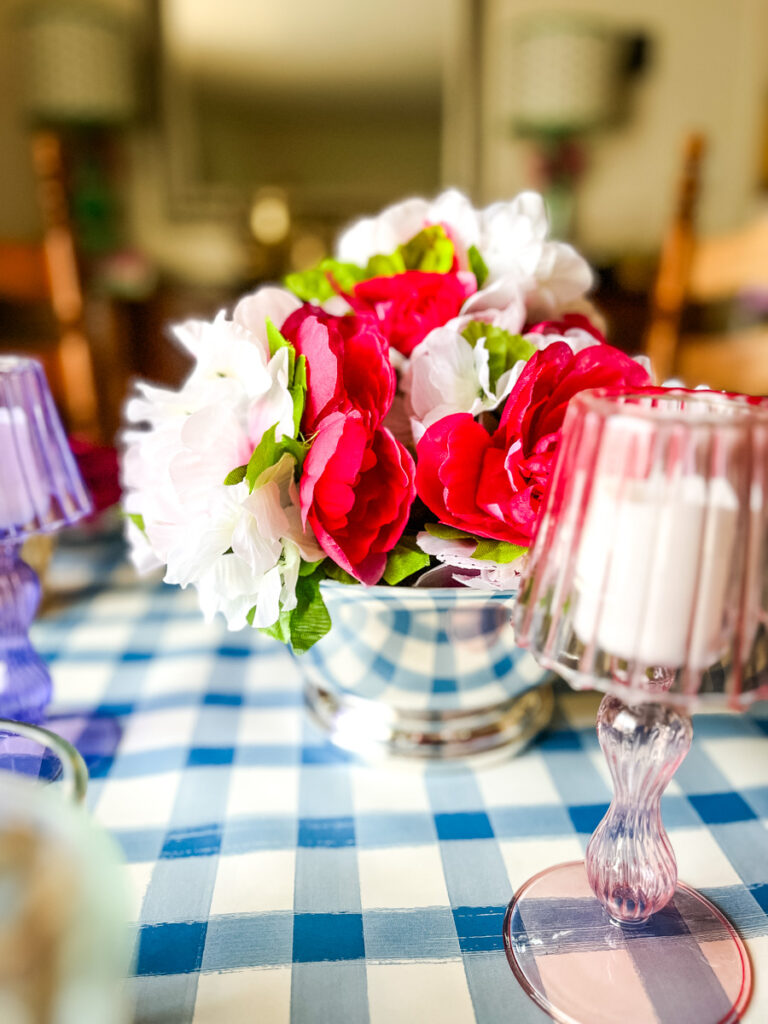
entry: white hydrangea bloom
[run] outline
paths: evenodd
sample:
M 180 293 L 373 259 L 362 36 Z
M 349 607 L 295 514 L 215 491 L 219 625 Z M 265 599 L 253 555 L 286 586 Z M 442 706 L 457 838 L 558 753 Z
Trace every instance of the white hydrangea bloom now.
M 414 442 L 418 443 L 427 427 L 438 420 L 453 413 L 466 412 L 476 416 L 485 411 L 490 411 L 502 404 L 525 366 L 525 360 L 519 360 L 500 376 L 492 388 L 490 380 L 489 357 L 484 338 L 480 338 L 473 347 L 457 330 L 447 327 L 434 329 L 414 351 L 403 377 L 403 386 L 408 398 L 411 414 L 411 426 Z
M 510 202 L 496 203 L 482 211 L 479 248 L 489 271 L 483 290 L 499 282 L 521 286 L 525 292 L 529 318 L 536 319 L 550 317 L 585 294 L 592 283 L 592 274 L 588 264 L 572 246 L 562 242 L 548 240 L 549 225 L 543 200 L 539 194 L 529 191 L 522 193 Z
M 488 276 L 479 292 L 469 298 L 461 312 L 468 314 L 491 310 L 501 313 L 511 303 L 517 304 L 523 296 L 528 321 L 551 318 L 582 298 L 592 284 L 592 274 L 587 263 L 571 245 L 548 239 L 549 225 L 542 196 L 529 190 L 509 201 L 495 203 L 477 212 L 466 197 L 456 190 L 448 190 L 434 200 L 410 199 L 387 208 L 377 216 L 360 220 L 341 235 L 337 248 L 337 258 L 364 266 L 373 254 L 392 252 L 429 224 L 443 224 L 455 244 L 460 270 L 469 269 L 469 249 L 473 246 L 478 249 L 488 269 Z
M 323 556 L 313 536 L 302 528 L 293 457 L 285 454 L 278 463 L 262 472 L 251 493 L 246 482 L 225 486 L 224 480 L 233 468 L 245 464 L 267 430 L 276 424 L 276 437 L 293 436 L 293 399 L 289 391 L 288 349 L 282 347 L 270 358 L 265 325 L 267 317 L 278 327 L 299 303 L 280 289 L 269 288 L 243 299 L 230 321 L 221 313 L 212 323 L 192 321 L 175 328 L 174 334 L 195 359 L 192 371 L 178 392 L 140 383 L 126 407 L 126 417 L 134 427 L 126 431 L 123 463 L 124 507 L 131 517 L 127 529 L 132 558 L 140 572 L 166 564 L 165 582 L 196 586 L 205 615 L 223 612 L 231 629 L 243 628 L 249 609 L 256 607 L 254 625 L 271 625 L 278 618 L 281 600 L 287 610 L 295 606 L 295 590 L 300 556 L 312 562 Z
M 478 215 L 467 198 L 455 189 L 450 189 L 431 201 L 420 198 L 413 198 L 391 205 L 376 216 L 359 220 L 340 236 L 337 246 L 337 256 L 339 260 L 364 266 L 372 255 L 391 253 L 400 245 L 408 241 L 429 224 L 444 224 L 457 246 L 459 258 L 463 269 L 468 269 L 467 251 L 471 245 L 479 245 L 480 228 Z

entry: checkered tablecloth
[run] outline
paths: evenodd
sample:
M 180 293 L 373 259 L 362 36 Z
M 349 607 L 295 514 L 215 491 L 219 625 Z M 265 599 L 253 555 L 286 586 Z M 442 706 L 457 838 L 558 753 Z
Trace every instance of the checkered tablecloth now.
M 544 866 L 579 858 L 610 797 L 609 777 L 593 731 L 597 695 L 561 692 L 553 728 L 527 753 L 511 761 L 481 766 L 367 765 L 332 747 L 305 714 L 298 664 L 280 646 L 254 632 L 234 634 L 202 622 L 193 593 L 138 579 L 121 558 L 120 541 L 77 539 L 61 544 L 49 578 L 53 595 L 33 630 L 33 641 L 50 662 L 56 692 L 49 725 L 74 741 L 87 759 L 91 776 L 89 804 L 95 818 L 117 839 L 125 858 L 137 930 L 135 993 L 137 1021 L 143 1024 L 202 1024 L 439 1021 L 443 1024 L 529 1024 L 547 1019 L 519 988 L 506 961 L 502 938 L 503 912 L 516 887 Z M 768 707 L 745 715 L 715 714 L 696 716 L 693 748 L 666 793 L 663 815 L 678 857 L 681 878 L 700 889 L 731 918 L 748 944 L 757 981 L 746 1021 L 768 1021 Z

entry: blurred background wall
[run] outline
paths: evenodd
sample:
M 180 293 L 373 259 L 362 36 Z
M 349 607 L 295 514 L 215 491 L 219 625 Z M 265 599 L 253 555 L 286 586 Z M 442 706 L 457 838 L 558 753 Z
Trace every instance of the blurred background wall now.
M 126 15 L 143 61 L 139 83 L 142 116 L 128 130 L 130 229 L 161 261 L 184 271 L 186 256 L 164 236 L 169 210 L 175 221 L 220 221 L 227 191 L 247 196 L 266 186 L 294 192 L 301 212 L 339 221 L 404 194 L 429 192 L 444 183 L 467 187 L 480 203 L 507 196 L 535 182 L 530 143 L 513 132 L 519 83 L 516 49 L 522 26 L 545 13 L 589 17 L 605 27 L 647 40 L 646 62 L 633 83 L 625 115 L 619 123 L 591 135 L 579 192 L 579 243 L 599 256 L 656 248 L 670 208 L 685 133 L 695 127 L 707 134 L 710 146 L 700 215 L 706 228 L 728 228 L 747 215 L 758 194 L 768 100 L 768 3 L 758 0 L 559 0 L 550 7 L 537 0 L 392 0 L 385 4 L 291 0 L 278 4 L 248 0 L 75 0 L 75 6 L 105 7 Z M 13 16 L 39 0 L 2 0 L 0 35 L 0 231 L 1 237 L 33 235 L 40 228 L 22 107 L 22 70 Z M 541 85 L 552 72 L 541 67 Z
M 631 248 L 649 251 L 657 248 L 669 214 L 681 160 L 681 141 L 692 128 L 704 133 L 710 143 L 699 215 L 704 230 L 725 230 L 750 214 L 760 185 L 760 166 L 766 143 L 766 108 L 768 104 L 768 4 L 763 0 L 560 0 L 552 7 L 566 16 L 577 14 L 592 16 L 647 40 L 646 65 L 635 78 L 624 118 L 614 128 L 594 134 L 580 191 L 580 231 L 583 244 L 594 253 L 619 254 Z M 487 6 L 484 127 L 483 190 L 487 196 L 523 187 L 527 178 L 522 143 L 513 141 L 506 129 L 514 116 L 516 97 L 516 67 L 509 55 L 520 19 L 543 10 L 539 0 L 492 0 Z
M 85 297 L 85 328 L 91 344 L 127 378 L 134 371 L 171 379 L 183 369 L 162 339 L 165 321 L 190 313 L 208 313 L 247 287 L 317 261 L 346 221 L 409 194 L 431 194 L 455 184 L 481 205 L 533 186 L 548 196 L 557 233 L 570 237 L 601 270 L 600 292 L 620 323 L 627 348 L 641 343 L 650 285 L 664 233 L 675 205 L 684 139 L 694 129 L 708 139 L 697 219 L 704 230 L 734 229 L 762 207 L 768 182 L 768 4 L 765 0 L 479 0 L 389 0 L 385 3 L 329 0 L 0 0 L 0 240 L 37 241 L 51 224 L 32 156 L 35 133 L 50 129 L 63 144 L 61 178 Z M 69 88 L 77 80 L 90 95 L 113 96 L 101 112 L 79 110 Z M 109 37 L 112 57 L 100 64 L 86 40 Z M 13 330 L 0 325 L 0 347 L 13 345 Z M 125 60 L 133 71 L 129 85 L 115 71 Z

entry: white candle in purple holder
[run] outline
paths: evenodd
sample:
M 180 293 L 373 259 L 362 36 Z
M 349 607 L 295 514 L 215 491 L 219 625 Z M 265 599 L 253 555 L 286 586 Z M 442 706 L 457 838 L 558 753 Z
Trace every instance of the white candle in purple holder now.
M 33 449 L 27 415 L 22 408 L 15 406 L 8 408 L 0 408 L 0 529 L 24 526 L 36 517 L 45 518 L 50 498 L 48 488 L 41 475 Z

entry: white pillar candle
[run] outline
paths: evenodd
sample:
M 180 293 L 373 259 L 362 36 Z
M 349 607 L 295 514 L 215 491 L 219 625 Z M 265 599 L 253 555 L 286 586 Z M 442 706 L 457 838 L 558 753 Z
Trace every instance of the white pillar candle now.
M 591 495 L 577 556 L 574 581 L 575 600 L 574 629 L 584 643 L 596 642 L 597 647 L 614 656 L 652 666 L 704 668 L 714 663 L 723 652 L 721 639 L 728 579 L 738 519 L 738 500 L 727 480 L 689 475 L 673 483 L 657 479 L 597 478 Z
M 21 527 L 37 517 L 45 515 L 49 498 L 48 490 L 41 478 L 40 468 L 35 457 L 31 440 L 29 422 L 25 412 L 21 407 L 0 408 L 0 528 Z

